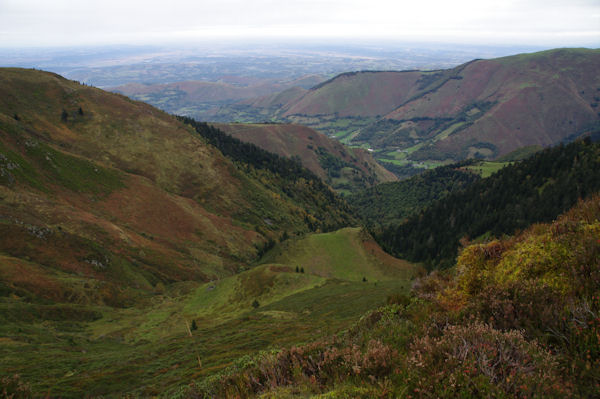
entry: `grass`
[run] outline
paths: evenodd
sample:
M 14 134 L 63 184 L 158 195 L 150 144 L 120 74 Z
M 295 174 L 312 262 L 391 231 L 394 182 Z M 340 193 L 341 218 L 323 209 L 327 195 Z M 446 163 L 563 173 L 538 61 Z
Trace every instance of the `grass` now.
M 352 281 L 360 281 L 364 278 L 370 281 L 380 281 L 401 278 L 410 278 L 410 274 L 414 272 L 414 268 L 407 263 L 394 258 L 385 256 L 374 244 L 369 237 L 363 236 L 359 228 L 347 228 L 335 232 L 309 236 L 299 239 L 290 240 L 278 245 L 263 257 L 262 262 L 287 264 L 293 267 L 302 267 L 306 272 L 329 278 L 334 278 Z
M 203 284 L 189 282 L 172 284 L 152 292 L 146 291 L 132 307 L 120 309 L 102 305 L 64 304 L 51 313 L 43 303 L 27 303 L 24 298 L 0 295 L 0 368 L 9 373 L 20 373 L 25 382 L 31 383 L 34 393 L 65 397 L 80 397 L 82 392 L 91 395 L 119 396 L 126 392 L 146 396 L 156 395 L 176 389 L 182 384 L 215 373 L 242 356 L 277 347 L 295 345 L 333 334 L 350 326 L 365 312 L 383 304 L 389 295 L 409 292 L 411 279 L 418 270 L 412 265 L 388 256 L 358 229 L 344 229 L 337 232 L 311 235 L 282 242 L 266 254 L 262 264 L 236 275 Z M 72 286 L 83 286 L 87 278 L 65 275 Z M 198 328 L 190 335 L 187 328 L 194 323 Z M 296 272 L 296 264 L 304 268 L 304 273 Z M 251 306 L 254 300 L 258 301 L 259 307 Z
M 400 153 L 400 155 L 394 155 L 396 158 L 391 159 L 387 158 L 388 154 L 385 154 L 386 158 L 379 156 L 375 158 L 380 162 L 386 162 L 401 166 L 408 165 L 412 165 L 413 168 L 431 169 L 447 164 L 444 162 L 432 160 L 420 161 L 414 161 L 406 159 L 406 154 Z M 391 154 L 395 152 L 389 153 Z
M 467 122 L 458 122 L 453 124 L 449 127 L 440 133 L 436 135 L 433 139 L 434 142 L 437 141 L 445 139 L 450 135 L 457 129 L 465 124 Z
M 503 156 L 496 159 L 499 162 L 518 161 L 529 157 L 535 153 L 544 149 L 538 145 L 528 146 L 522 147 Z
M 488 177 L 495 173 L 504 167 L 512 163 L 512 162 L 483 161 L 482 161 L 480 161 L 465 167 L 466 169 L 470 170 L 474 173 L 479 174 L 483 178 Z
M 124 187 L 120 174 L 117 171 L 101 167 L 87 160 L 60 152 L 44 144 L 38 143 L 27 148 L 27 155 L 39 165 L 59 184 L 71 190 L 78 192 L 84 192 L 98 194 L 107 194 L 119 188 Z
M 0 128 L 7 128 L 8 135 L 3 136 L 4 143 L 0 142 L 0 153 L 4 155 L 0 160 L 0 167 L 4 168 L 2 158 L 13 164 L 9 171 L 14 177 L 16 181 L 20 181 L 36 189 L 43 191 L 48 191 L 48 183 L 58 185 L 76 192 L 106 195 L 115 190 L 124 187 L 121 174 L 113 169 L 109 169 L 86 159 L 59 151 L 35 139 L 25 140 L 24 145 L 14 144 L 21 141 L 17 137 L 28 136 L 22 126 L 10 126 L 11 122 L 5 123 L 0 120 Z M 12 146 L 7 146 L 9 142 L 13 142 Z
M 0 169 L 4 172 L 0 176 L 0 182 L 6 185 L 10 185 L 12 181 L 7 177 L 10 175 L 4 173 L 9 172 L 15 180 L 24 182 L 35 189 L 42 191 L 46 191 L 46 189 L 39 179 L 39 175 L 29 162 L 28 162 L 19 154 L 6 147 L 1 141 L 0 144 L 0 153 L 4 157 L 0 159 Z M 17 167 L 8 171 L 8 163 L 10 163 L 17 166 Z M 4 125 L 0 123 L 0 127 L 4 127 Z
M 407 152 L 403 151 L 394 150 L 392 151 L 381 151 L 376 153 L 379 157 L 380 158 L 387 159 L 390 161 L 397 161 L 410 162 L 407 158 Z
M 346 282 L 331 280 L 324 284 L 295 293 L 255 309 L 250 306 L 234 310 L 232 319 L 209 325 L 204 318 L 198 321 L 199 328 L 192 337 L 187 334 L 185 320 L 174 311 L 179 306 L 166 299 L 157 309 L 147 314 L 144 309 L 132 309 L 116 312 L 101 308 L 96 310 L 103 313 L 104 317 L 96 322 L 87 323 L 70 320 L 60 321 L 44 321 L 30 325 L 5 321 L 0 328 L 1 334 L 9 339 L 0 341 L 1 366 L 4 371 L 21 373 L 25 381 L 32 382 L 34 390 L 64 397 L 79 397 L 81 393 L 108 395 L 138 390 L 141 395 L 156 394 L 198 376 L 211 374 L 241 356 L 272 347 L 296 344 L 334 333 L 348 326 L 366 311 L 384 303 L 387 295 L 408 291 L 408 282 L 391 281 L 376 283 Z M 116 331 L 91 338 L 87 335 L 90 329 L 97 330 L 117 324 L 125 330 L 135 330 L 136 340 L 128 339 L 124 331 Z M 170 318 L 171 323 L 166 337 L 163 328 Z M 147 321 L 135 327 L 135 321 L 143 318 Z M 187 299 L 191 301 L 200 300 L 192 293 Z M 198 366 L 196 354 L 201 358 L 202 367 Z M 2 305 L 15 305 L 9 300 Z

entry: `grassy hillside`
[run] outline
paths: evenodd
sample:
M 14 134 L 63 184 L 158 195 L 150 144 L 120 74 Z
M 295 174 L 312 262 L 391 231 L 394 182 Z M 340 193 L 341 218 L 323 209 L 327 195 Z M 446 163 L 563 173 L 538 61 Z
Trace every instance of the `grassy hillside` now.
M 561 49 L 557 50 L 473 62 L 466 65 L 457 75 L 432 91 L 404 104 L 385 118 L 398 121 L 428 118 L 433 121 L 443 121 L 441 127 L 429 132 L 417 128 L 418 135 L 431 138 L 430 144 L 421 148 L 413 157 L 444 159 L 451 153 L 454 158 L 477 154 L 489 158 L 501 156 L 519 147 L 534 145 L 546 146 L 555 144 L 575 133 L 582 133 L 600 122 L 597 106 L 600 93 L 600 79 L 595 71 L 600 61 L 600 50 Z M 453 124 L 457 125 L 445 138 L 444 129 Z
M 455 191 L 399 224 L 387 226 L 374 233 L 377 240 L 390 253 L 414 261 L 426 262 L 432 267 L 452 265 L 461 241 L 474 239 L 484 239 L 492 236 L 499 237 L 527 227 L 533 223 L 550 221 L 570 207 L 580 198 L 584 198 L 600 190 L 600 175 L 596 172 L 600 166 L 600 143 L 593 143 L 588 139 L 543 150 L 524 160 L 505 167 L 489 177 L 477 181 L 467 186 L 463 190 Z
M 390 304 L 367 313 L 351 328 L 341 334 L 239 360 L 219 374 L 200 380 L 180 391 L 180 397 L 236 397 L 286 398 L 305 397 L 332 398 L 428 398 L 432 397 L 585 398 L 597 397 L 600 386 L 600 341 L 597 337 L 600 333 L 600 277 L 598 270 L 600 255 L 600 197 L 593 196 L 550 224 L 533 226 L 517 236 L 465 247 L 453 268 L 445 273 L 434 273 L 416 282 L 410 297 L 401 295 L 390 297 Z
M 276 190 L 288 200 L 301 205 L 303 210 L 304 222 L 312 231 L 331 231 L 353 222 L 353 218 L 349 215 L 347 204 L 330 189 L 325 183 L 309 170 L 305 168 L 295 159 L 289 159 L 269 152 L 251 143 L 246 143 L 219 130 L 205 123 L 198 122 L 186 117 L 178 117 L 178 119 L 193 127 L 197 133 L 222 152 L 225 156 L 264 183 L 268 180 L 270 189 Z M 245 211 L 242 216 L 251 221 L 249 212 Z M 263 209 L 252 209 L 254 215 Z
M 155 264 L 157 258 L 172 259 L 165 261 L 188 271 L 174 274 L 162 272 L 160 279 L 179 279 L 190 276 L 230 273 L 238 268 L 237 264 L 252 261 L 257 255 L 257 247 L 286 231 L 291 234 L 306 232 L 329 219 L 328 214 L 338 214 L 339 201 L 324 185 L 309 187 L 304 179 L 290 180 L 284 193 L 280 177 L 269 171 L 233 163 L 186 125 L 150 106 L 63 79 L 56 75 L 31 70 L 3 69 L 0 90 L 3 94 L 0 100 L 1 165 L 0 180 L 6 193 L 2 205 L 7 209 L 4 224 L 11 229 L 25 229 L 21 223 L 71 234 L 101 243 L 114 253 L 129 251 L 143 264 Z M 320 215 L 319 204 L 325 205 L 326 213 Z M 334 205 L 331 210 L 324 204 L 329 201 Z M 307 210 L 320 220 L 312 220 Z M 11 203 L 24 204 L 14 208 Z
M 287 157 L 299 159 L 305 167 L 312 171 L 339 192 L 353 192 L 360 188 L 370 187 L 375 184 L 395 180 L 395 176 L 376 162 L 366 150 L 355 148 L 349 148 L 334 140 L 328 138 L 322 134 L 304 126 L 283 124 L 212 124 L 217 128 L 243 141 L 252 143 L 268 151 Z
M 19 390 L 23 397 L 150 396 L 172 392 L 184 381 L 215 374 L 237 358 L 276 346 L 302 343 L 349 327 L 364 311 L 383 304 L 388 295 L 406 291 L 419 269 L 386 255 L 371 238 L 356 229 L 306 236 L 311 230 L 330 230 L 353 221 L 344 203 L 319 178 L 295 161 L 267 152 L 193 120 L 174 118 L 149 106 L 38 71 L 4 69 L 0 71 L 0 327 L 0 381 L 5 397 Z M 325 255 L 343 249 L 345 257 L 333 262 L 309 263 L 300 255 L 308 251 Z M 278 251 L 287 245 L 295 249 L 283 260 Z M 267 252 L 265 259 L 256 266 L 257 257 Z
M 245 105 L 253 107 L 277 109 L 276 108 L 284 107 L 288 104 L 292 103 L 305 94 L 307 90 L 300 87 L 292 87 L 292 88 L 266 96 L 247 100 L 239 102 L 240 105 Z
M 384 115 L 394 110 L 397 105 L 403 103 L 415 92 L 415 82 L 420 78 L 420 73 L 416 71 L 406 72 L 366 72 L 354 72 L 342 74 L 328 81 L 314 87 L 295 103 L 288 106 L 285 110 L 283 115 L 288 116 L 297 114 L 304 115 L 336 114 L 340 116 L 359 116 L 364 117 Z
M 288 265 L 263 266 L 250 270 L 259 257 L 279 239 L 342 227 L 353 221 L 344 204 L 322 181 L 299 164 L 240 141 L 194 121 L 183 122 L 148 105 L 36 70 L 0 69 L 0 319 L 0 376 L 2 389 L 19 383 L 16 374 L 32 388 L 35 397 L 121 396 L 130 391 L 143 396 L 156 395 L 193 376 L 211 374 L 235 358 L 278 343 L 295 343 L 347 326 L 359 313 L 383 301 L 384 293 L 407 288 L 406 279 L 377 286 L 297 273 Z M 356 309 L 338 300 L 341 292 L 354 300 Z M 326 324 L 321 315 L 335 310 L 340 314 Z M 284 328 L 272 322 L 281 318 Z

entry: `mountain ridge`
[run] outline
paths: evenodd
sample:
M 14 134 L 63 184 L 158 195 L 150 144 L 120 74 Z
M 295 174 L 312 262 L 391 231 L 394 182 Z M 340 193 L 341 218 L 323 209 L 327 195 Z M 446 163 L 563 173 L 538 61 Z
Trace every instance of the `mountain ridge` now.
M 257 100 L 222 108 L 216 116 L 221 122 L 231 117 L 250 122 L 255 118 L 303 124 L 353 145 L 367 146 L 374 149 L 379 160 L 400 164 L 418 161 L 457 161 L 471 157 L 494 159 L 521 147 L 533 145 L 550 146 L 592 130 L 600 124 L 600 78 L 596 72 L 600 61 L 600 50 L 563 48 L 491 59 L 476 59 L 451 69 L 430 71 L 379 72 L 363 71 L 341 74 L 307 91 L 289 97 L 284 102 Z M 393 154 L 396 150 L 406 151 L 407 155 Z

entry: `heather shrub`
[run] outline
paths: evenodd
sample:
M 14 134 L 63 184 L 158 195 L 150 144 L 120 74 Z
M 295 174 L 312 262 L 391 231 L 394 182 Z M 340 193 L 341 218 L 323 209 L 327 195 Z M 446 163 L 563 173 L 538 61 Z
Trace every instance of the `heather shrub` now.
M 447 325 L 440 337 L 426 336 L 416 339 L 411 348 L 408 364 L 412 371 L 410 378 L 411 389 L 417 397 L 501 397 L 505 396 L 520 397 L 563 397 L 570 394 L 568 387 L 561 378 L 557 365 L 551 354 L 534 342 L 528 342 L 523 336 L 522 332 L 514 330 L 503 332 L 481 322 L 474 322 L 466 325 Z
M 582 397 L 600 397 L 600 295 L 595 295 L 589 300 L 584 300 L 570 305 L 561 320 L 564 329 L 551 331 L 562 343 L 565 349 L 563 356 L 565 365 L 570 368 L 570 373 L 576 382 L 577 393 Z
M 282 350 L 278 352 L 265 352 L 253 358 L 246 358 L 243 363 L 238 364 L 225 373 L 210 378 L 190 389 L 188 397 L 196 398 L 213 397 L 247 397 L 265 391 L 290 385 L 303 386 L 314 392 L 319 392 L 336 383 L 347 380 L 366 381 L 373 383 L 389 374 L 394 366 L 394 361 L 397 357 L 397 351 L 377 340 L 371 340 L 363 351 L 358 345 L 344 345 L 333 339 L 329 341 L 321 341 L 302 346 Z
M 456 291 L 451 287 L 449 296 L 464 294 L 466 304 L 461 310 L 462 321 L 474 317 L 487 322 L 494 328 L 500 330 L 522 330 L 526 340 L 534 339 L 554 352 L 555 357 L 565 372 L 564 376 L 573 382 L 573 392 L 582 397 L 597 396 L 600 390 L 600 305 L 597 301 L 600 296 L 600 200 L 596 197 L 583 202 L 550 225 L 535 225 L 500 248 L 496 242 L 467 247 L 459 258 L 457 266 L 458 272 Z
M 6 376 L 0 377 L 0 399 L 24 399 L 33 398 L 32 393 L 29 385 L 23 382 L 20 375 L 16 374 L 11 376 Z
M 428 275 L 415 280 L 412 285 L 413 292 L 418 298 L 429 300 L 436 299 L 453 281 L 453 277 L 449 271 L 433 271 Z
M 386 303 L 389 305 L 399 305 L 406 306 L 410 304 L 410 297 L 406 295 L 401 293 L 396 293 L 398 294 L 392 294 L 387 297 Z
M 545 339 L 549 328 L 557 328 L 564 310 L 564 302 L 552 288 L 536 280 L 513 281 L 503 286 L 495 285 L 488 285 L 481 289 L 477 295 L 473 296 L 463 310 L 466 317 L 475 315 L 480 319 L 486 321 L 496 329 L 505 330 L 517 329 L 525 331 L 525 335 L 529 338 Z
M 600 288 L 600 224 L 598 208 L 599 200 L 589 200 L 581 203 L 570 212 L 562 216 L 551 225 L 533 225 L 525 232 L 514 238 L 500 241 L 495 240 L 486 244 L 471 245 L 462 251 L 457 262 L 457 284 L 461 291 L 468 296 L 476 295 L 489 286 L 494 285 L 504 287 L 525 280 L 533 280 L 554 290 L 556 294 L 564 298 L 571 296 L 589 296 L 595 294 Z
M 471 295 L 481 291 L 490 272 L 498 263 L 507 246 L 499 241 L 495 240 L 486 244 L 475 244 L 465 248 L 458 257 L 457 266 L 457 278 L 459 287 L 467 294 Z

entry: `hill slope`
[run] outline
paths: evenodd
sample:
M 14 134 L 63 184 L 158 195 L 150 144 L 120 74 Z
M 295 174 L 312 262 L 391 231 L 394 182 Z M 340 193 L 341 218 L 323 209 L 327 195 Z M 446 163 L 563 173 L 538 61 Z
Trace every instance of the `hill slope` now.
M 453 154 L 453 158 L 478 155 L 491 158 L 503 155 L 520 147 L 535 145 L 547 146 L 556 144 L 574 134 L 582 133 L 599 123 L 600 77 L 596 72 L 600 63 L 600 50 L 563 49 L 488 60 L 474 61 L 454 70 L 450 78 L 440 77 L 425 87 L 426 92 L 399 107 L 385 117 L 390 120 L 401 121 L 425 118 L 434 121 L 444 121 L 443 126 L 427 134 L 425 126 L 416 121 L 417 135 L 431 139 L 431 145 L 422 147 L 414 156 L 441 159 L 448 154 Z
M 419 271 L 415 266 L 395 259 L 384 253 L 370 237 L 356 229 L 346 229 L 335 233 L 315 234 L 293 241 L 294 253 L 285 259 L 278 258 L 281 249 L 289 246 L 284 242 L 267 254 L 267 263 L 225 278 L 217 279 L 203 284 L 190 282 L 162 285 L 131 307 L 123 309 L 92 305 L 76 307 L 53 303 L 40 304 L 12 296 L 0 295 L 0 380 L 19 372 L 21 382 L 30 387 L 34 397 L 44 394 L 69 398 L 81 397 L 83 393 L 94 396 L 173 396 L 178 387 L 191 379 L 209 377 L 217 373 L 240 356 L 252 355 L 275 346 L 296 344 L 334 333 L 351 325 L 365 312 L 384 303 L 389 295 L 408 292 L 410 281 Z M 303 263 L 303 270 L 296 271 L 296 266 L 303 260 L 297 255 L 312 250 L 318 257 L 332 252 L 344 247 L 345 257 L 356 262 L 316 265 Z M 9 285 L 11 277 L 27 270 L 28 261 L 21 261 L 21 268 L 17 269 L 0 262 L 0 278 Z M 4 294 L 8 286 L 0 284 L 0 293 Z M 42 282 L 38 273 L 29 278 Z
M 364 116 L 362 117 L 385 115 L 393 111 L 398 105 L 403 103 L 418 91 L 414 84 L 420 77 L 421 73 L 416 71 L 410 72 L 370 72 L 352 72 L 339 75 L 328 81 L 315 86 L 295 102 L 287 106 L 283 115 L 287 116 L 294 115 L 313 115 L 336 114 L 342 117 L 347 116 Z
M 252 143 L 268 151 L 287 157 L 294 157 L 300 160 L 305 167 L 309 169 L 337 190 L 352 191 L 379 183 L 397 180 L 395 176 L 378 164 L 366 150 L 355 148 L 349 148 L 334 140 L 328 138 L 322 134 L 304 126 L 281 124 L 212 124 L 217 128 L 243 141 Z
M 308 170 L 303 176 L 282 176 L 246 163 L 237 166 L 188 126 L 150 106 L 66 80 L 56 75 L 31 70 L 1 69 L 0 74 L 0 157 L 1 223 L 0 251 L 10 257 L 53 269 L 86 275 L 93 280 L 106 280 L 109 287 L 140 287 L 148 290 L 158 283 L 190 279 L 203 280 L 233 273 L 256 258 L 259 251 L 270 239 L 278 237 L 285 231 L 292 234 L 322 229 L 345 225 L 344 204 Z M 93 301 L 111 300 L 109 291 Z M 63 286 L 54 284 L 55 294 L 60 297 Z
M 308 272 L 323 277 L 354 281 L 360 281 L 364 278 L 370 281 L 405 280 L 414 272 L 414 268 L 408 262 L 394 258 L 381 250 L 367 233 L 356 228 L 346 228 L 338 231 L 289 240 L 278 244 L 261 259 L 260 263 L 275 263 L 301 267 Z

